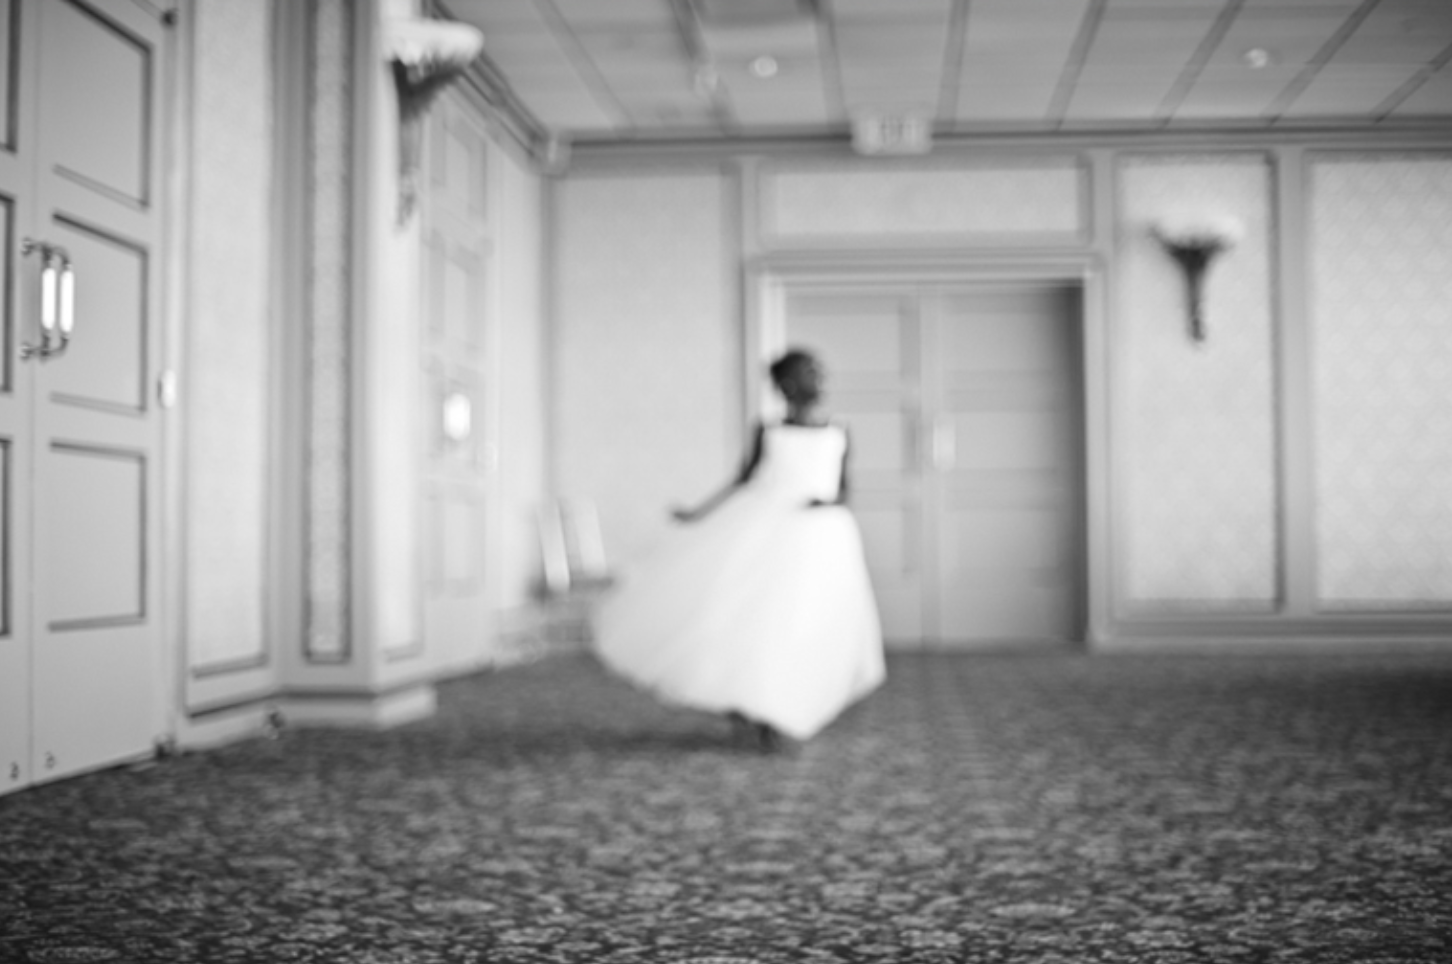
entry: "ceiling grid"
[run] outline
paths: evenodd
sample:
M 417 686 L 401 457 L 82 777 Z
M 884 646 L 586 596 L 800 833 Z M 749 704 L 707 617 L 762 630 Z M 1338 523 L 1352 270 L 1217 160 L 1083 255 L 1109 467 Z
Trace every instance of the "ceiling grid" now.
M 476 83 L 498 87 L 498 102 L 527 115 L 517 127 L 583 146 L 619 143 L 841 138 L 863 113 L 919 115 L 942 137 L 1021 132 L 1259 130 L 1273 124 L 1351 130 L 1452 127 L 1452 0 L 434 0 L 441 13 L 480 28 L 487 38 Z

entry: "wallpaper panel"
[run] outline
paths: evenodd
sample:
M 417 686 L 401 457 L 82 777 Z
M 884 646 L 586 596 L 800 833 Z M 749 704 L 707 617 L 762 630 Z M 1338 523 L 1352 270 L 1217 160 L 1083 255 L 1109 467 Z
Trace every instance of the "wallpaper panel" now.
M 308 384 L 306 656 L 312 661 L 331 662 L 346 660 L 350 653 L 350 533 L 352 492 L 349 482 L 352 422 L 349 383 L 353 352 L 350 333 L 351 297 L 350 245 L 353 227 L 350 209 L 353 141 L 350 37 L 352 33 L 353 6 L 343 0 L 318 0 L 312 11 L 313 49 L 309 140 L 309 218 L 313 232 L 309 279 Z
M 1267 609 L 1278 596 L 1278 565 L 1274 358 L 1270 261 L 1270 166 L 1261 155 L 1145 156 L 1124 158 L 1119 170 L 1117 296 L 1111 337 L 1118 402 L 1114 440 L 1120 599 L 1139 611 Z M 1207 340 L 1198 344 L 1189 337 L 1185 275 L 1150 232 L 1157 219 L 1209 214 L 1236 219 L 1243 228 L 1242 240 L 1210 266 L 1205 291 Z
M 191 278 L 187 355 L 186 636 L 192 670 L 259 659 L 266 650 L 265 618 L 270 324 L 271 269 L 270 199 L 273 146 L 271 35 L 271 5 L 245 0 L 211 0 L 195 7 L 195 42 Z
M 1318 589 L 1319 601 L 1328 609 L 1417 608 L 1452 604 L 1452 333 L 1452 157 L 1360 155 L 1318 159 L 1311 166 L 1310 241 Z
M 1083 226 L 1082 189 L 1085 177 L 1077 159 L 1048 157 L 942 168 L 815 169 L 764 169 L 761 218 L 764 232 L 784 238 L 877 239 L 917 235 L 930 237 L 983 235 L 996 238 L 1007 235 L 1074 236 Z
M 556 201 L 558 249 L 556 291 L 557 488 L 561 495 L 596 500 L 608 554 L 626 560 L 649 546 L 666 525 L 671 505 L 696 502 L 723 482 L 729 466 L 734 469 L 740 428 L 728 439 L 737 394 L 735 302 L 728 286 L 724 245 L 728 239 L 723 175 L 708 173 L 577 176 L 559 183 Z

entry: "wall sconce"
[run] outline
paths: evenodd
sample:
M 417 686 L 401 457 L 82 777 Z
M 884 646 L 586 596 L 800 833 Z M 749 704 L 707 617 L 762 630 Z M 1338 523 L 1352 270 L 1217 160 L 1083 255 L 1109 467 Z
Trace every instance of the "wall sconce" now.
M 392 66 L 399 107 L 399 201 L 398 224 L 406 223 L 417 203 L 419 170 L 421 159 L 423 118 L 438 94 L 461 75 L 482 49 L 485 37 L 475 27 L 453 22 L 423 19 L 389 19 L 384 22 L 383 38 L 386 54 Z
M 1242 236 L 1243 230 L 1239 222 L 1227 217 L 1196 217 L 1192 218 L 1164 218 L 1151 228 L 1151 232 L 1165 250 L 1183 269 L 1186 279 L 1191 336 L 1195 342 L 1203 342 L 1205 338 L 1203 299 L 1204 278 L 1212 261 L 1218 255 L 1230 249 Z

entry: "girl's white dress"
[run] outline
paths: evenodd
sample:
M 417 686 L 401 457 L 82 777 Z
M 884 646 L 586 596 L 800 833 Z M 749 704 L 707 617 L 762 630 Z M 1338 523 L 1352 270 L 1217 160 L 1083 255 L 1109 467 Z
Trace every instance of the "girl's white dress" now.
M 781 424 L 764 429 L 761 456 L 752 478 L 703 519 L 672 530 L 667 541 L 638 566 L 626 568 L 618 585 L 602 600 L 593 618 L 594 644 L 599 657 L 612 670 L 664 700 L 713 712 L 737 711 L 797 739 L 809 738 L 834 719 L 844 708 L 881 684 L 885 677 L 880 621 L 855 520 L 846 506 L 807 506 L 812 499 L 831 501 L 838 495 L 847 436 L 839 426 L 800 426 Z

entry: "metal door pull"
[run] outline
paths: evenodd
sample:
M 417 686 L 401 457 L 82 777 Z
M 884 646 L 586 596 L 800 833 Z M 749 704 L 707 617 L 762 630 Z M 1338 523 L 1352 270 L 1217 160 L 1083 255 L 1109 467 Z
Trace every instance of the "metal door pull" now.
M 20 345 L 20 357 L 24 360 L 34 357 L 44 359 L 61 355 L 69 344 L 75 321 L 74 305 L 75 279 L 74 269 L 66 250 L 61 246 L 26 238 L 21 245 L 21 254 L 23 258 L 37 251 L 41 254 L 40 299 L 40 340 L 38 344 L 26 342 Z

